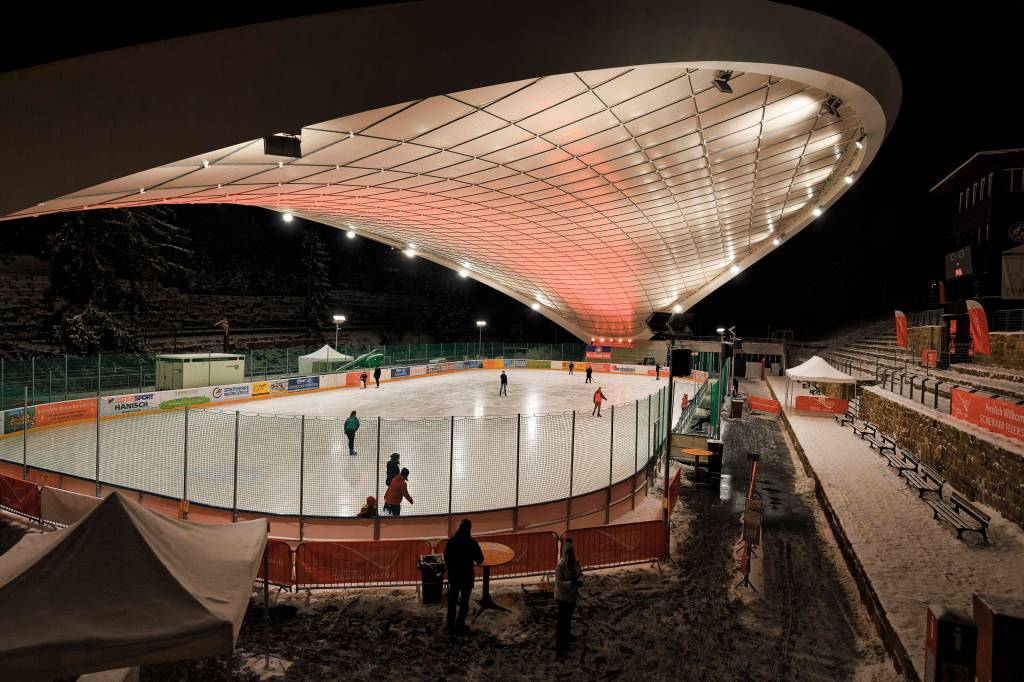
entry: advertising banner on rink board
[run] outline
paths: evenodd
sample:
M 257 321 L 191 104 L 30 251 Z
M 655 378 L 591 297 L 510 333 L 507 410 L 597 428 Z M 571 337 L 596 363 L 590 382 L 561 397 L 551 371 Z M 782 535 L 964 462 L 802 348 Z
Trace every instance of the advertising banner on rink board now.
M 1024 441 L 1024 406 L 978 395 L 959 389 L 953 389 L 951 397 L 951 412 L 953 417 L 975 425 L 992 432 L 1020 441 Z
M 604 372 L 606 373 L 611 371 L 611 363 L 588 363 L 594 372 Z
M 504 368 L 527 368 L 527 359 L 504 359 Z
M 85 399 L 66 401 L 35 406 L 35 427 L 49 426 L 86 420 L 95 420 L 97 413 L 97 399 Z
M 654 369 L 652 366 L 648 372 L 645 367 L 640 367 L 633 365 L 624 365 L 612 364 L 610 371 L 614 373 L 642 374 L 646 373 L 654 377 Z
M 30 429 L 34 427 L 35 407 L 28 407 L 28 423 L 26 427 L 23 416 L 24 408 L 13 409 L 4 411 L 3 416 L 3 433 L 13 433 L 28 428 Z
M 289 383 L 288 379 L 280 379 L 269 382 L 269 390 L 270 394 L 287 393 L 289 389 Z
M 161 400 L 156 392 L 144 393 L 102 397 L 100 405 L 101 415 L 106 416 L 126 414 L 159 409 Z
M 611 352 L 612 348 L 611 346 L 591 345 L 587 345 L 585 354 L 585 358 L 590 359 L 611 359 Z
M 239 400 L 248 398 L 253 395 L 250 384 L 235 384 L 231 385 L 217 386 L 212 388 L 211 396 L 214 401 L 220 401 Z
M 347 372 L 345 376 L 345 386 L 355 386 L 359 385 L 360 381 L 360 372 Z
M 803 395 L 796 397 L 795 408 L 797 411 L 804 412 L 826 414 L 841 414 L 845 412 L 848 407 L 848 400 L 830 398 L 823 396 L 809 396 Z
M 393 367 L 390 371 L 390 378 L 394 379 L 399 378 L 405 378 L 410 376 L 410 367 Z
M 288 379 L 288 391 L 291 392 L 311 390 L 319 388 L 319 376 L 303 377 L 297 377 Z
M 251 396 L 255 397 L 269 395 L 270 393 L 270 381 L 262 381 L 260 382 L 253 382 L 251 385 Z
M 488 369 L 500 369 L 504 367 L 504 360 L 499 358 L 500 359 L 487 359 L 483 360 L 483 368 Z
M 414 366 L 410 368 L 410 376 L 422 376 L 427 374 L 427 368 L 424 364 L 419 366 Z

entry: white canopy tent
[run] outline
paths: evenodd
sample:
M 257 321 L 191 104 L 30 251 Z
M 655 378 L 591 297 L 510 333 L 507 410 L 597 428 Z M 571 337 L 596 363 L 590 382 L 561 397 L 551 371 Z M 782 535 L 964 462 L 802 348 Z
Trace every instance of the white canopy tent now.
M 819 356 L 815 355 L 805 362 L 795 367 L 786 370 L 787 381 L 786 392 L 786 406 L 790 404 L 792 396 L 792 381 L 823 383 L 856 384 L 855 378 L 836 369 Z
M 298 357 L 299 374 L 304 375 L 316 374 L 333 371 L 354 359 L 351 355 L 343 354 L 326 344 L 324 346 L 310 354 Z
M 183 522 L 148 509 L 115 491 L 83 518 L 63 530 L 26 536 L 0 559 L 0 680 L 52 679 L 97 671 L 231 653 L 239 631 L 267 541 L 267 523 L 262 519 L 235 524 L 203 525 Z

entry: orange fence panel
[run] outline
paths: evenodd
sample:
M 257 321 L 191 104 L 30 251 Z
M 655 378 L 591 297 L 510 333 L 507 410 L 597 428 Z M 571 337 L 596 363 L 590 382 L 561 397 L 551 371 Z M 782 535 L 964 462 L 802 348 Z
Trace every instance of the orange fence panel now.
M 607 567 L 665 559 L 665 520 L 651 521 L 567 531 L 562 536 L 573 540 L 577 557 L 584 568 Z
M 270 576 L 268 581 L 272 584 L 284 587 L 289 587 L 293 586 L 292 572 L 293 568 L 292 559 L 292 553 L 289 543 L 279 540 L 268 539 L 266 548 L 267 560 Z M 264 580 L 265 578 L 263 562 L 261 560 L 257 580 Z
M 0 507 L 34 519 L 41 519 L 41 501 L 40 488 L 34 483 L 16 478 L 0 475 Z
M 823 396 L 811 396 L 801 395 L 796 397 L 795 404 L 795 410 L 799 412 L 805 412 L 829 414 L 842 414 L 848 409 L 848 400 L 831 398 Z
M 500 578 L 533 575 L 553 572 L 558 559 L 558 536 L 553 530 L 529 533 L 484 535 L 474 537 L 480 542 L 494 542 L 508 546 L 516 553 L 512 562 L 491 568 L 491 578 Z M 438 544 L 438 553 L 443 553 L 448 539 L 443 539 Z M 482 567 L 476 566 L 476 577 L 482 577 Z
M 677 469 L 676 473 L 672 479 L 669 486 L 668 505 L 668 514 L 671 515 L 680 492 L 681 480 L 681 469 Z
M 775 400 L 757 396 L 748 396 L 747 401 L 750 409 L 777 415 L 780 411 L 780 403 Z
M 368 540 L 370 541 L 302 542 L 296 551 L 296 561 L 295 584 L 298 589 L 318 587 L 345 586 L 368 586 L 394 584 L 414 584 L 419 582 L 420 576 L 416 564 L 421 555 L 431 553 L 431 544 L 425 540 Z

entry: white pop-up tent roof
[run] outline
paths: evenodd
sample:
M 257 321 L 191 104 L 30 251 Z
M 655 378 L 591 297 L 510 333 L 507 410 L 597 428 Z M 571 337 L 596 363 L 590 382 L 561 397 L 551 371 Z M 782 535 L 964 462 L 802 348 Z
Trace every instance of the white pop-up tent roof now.
M 308 374 L 313 372 L 313 364 L 317 362 L 326 362 L 339 363 L 351 361 L 354 357 L 339 352 L 327 344 L 312 353 L 299 357 L 298 365 L 300 374 Z
M 786 375 L 792 380 L 825 383 L 856 383 L 856 379 L 834 368 L 827 361 L 816 355 L 805 362 L 786 371 Z
M 0 559 L 0 663 L 0 680 L 49 679 L 95 671 L 229 653 L 234 646 L 267 541 L 266 520 L 220 525 L 191 524 L 159 514 L 115 492 L 81 520 L 60 531 L 26 536 Z

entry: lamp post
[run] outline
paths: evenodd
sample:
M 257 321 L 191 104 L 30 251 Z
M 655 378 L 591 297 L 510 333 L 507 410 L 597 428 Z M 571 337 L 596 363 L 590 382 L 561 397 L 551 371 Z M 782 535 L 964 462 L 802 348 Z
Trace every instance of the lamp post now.
M 486 321 L 482 320 L 477 320 L 476 325 L 478 328 L 479 333 L 478 340 L 478 357 L 482 352 L 482 330 L 487 325 Z
M 333 315 L 333 320 L 336 326 L 335 343 L 335 349 L 337 352 L 339 329 L 340 331 L 340 324 L 346 321 L 346 317 L 343 315 Z

